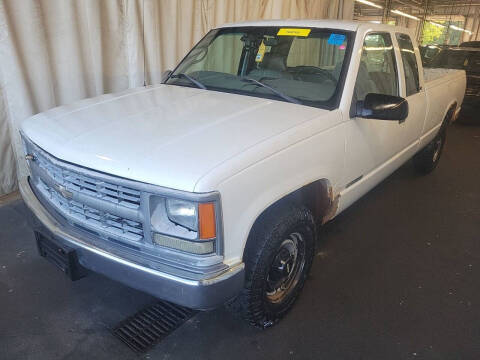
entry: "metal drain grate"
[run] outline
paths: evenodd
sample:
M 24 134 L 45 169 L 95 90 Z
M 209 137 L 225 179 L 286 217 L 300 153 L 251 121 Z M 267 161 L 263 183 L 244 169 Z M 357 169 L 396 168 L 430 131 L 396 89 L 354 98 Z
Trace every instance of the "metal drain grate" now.
M 121 340 L 136 352 L 144 352 L 157 344 L 191 317 L 196 314 L 195 310 L 176 305 L 165 301 L 160 301 L 141 310 L 134 315 L 124 320 L 114 328 L 113 334 Z

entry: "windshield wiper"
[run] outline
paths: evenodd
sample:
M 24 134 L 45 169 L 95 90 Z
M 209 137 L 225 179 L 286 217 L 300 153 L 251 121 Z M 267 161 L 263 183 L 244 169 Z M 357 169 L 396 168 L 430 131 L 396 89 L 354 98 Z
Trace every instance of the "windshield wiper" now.
M 285 100 L 292 103 L 301 105 L 302 103 L 298 100 L 287 95 L 286 95 L 279 91 L 255 79 L 251 78 L 241 78 L 241 81 L 246 82 L 253 83 L 257 85 L 265 88 L 269 90 Z
M 190 76 L 184 73 L 180 73 L 170 76 L 172 78 L 184 78 L 188 80 L 192 83 L 198 87 L 202 89 L 207 89 L 207 87 L 203 84 L 197 80 Z

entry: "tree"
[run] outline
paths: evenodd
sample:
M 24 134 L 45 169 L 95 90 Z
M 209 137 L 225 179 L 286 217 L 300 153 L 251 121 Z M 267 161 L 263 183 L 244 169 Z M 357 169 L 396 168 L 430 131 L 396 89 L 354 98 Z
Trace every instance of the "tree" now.
M 426 21 L 424 23 L 422 37 L 422 45 L 437 44 L 444 43 L 446 32 L 447 26 L 442 27 L 437 25 L 435 25 L 430 22 Z M 437 24 L 441 24 L 440 22 Z

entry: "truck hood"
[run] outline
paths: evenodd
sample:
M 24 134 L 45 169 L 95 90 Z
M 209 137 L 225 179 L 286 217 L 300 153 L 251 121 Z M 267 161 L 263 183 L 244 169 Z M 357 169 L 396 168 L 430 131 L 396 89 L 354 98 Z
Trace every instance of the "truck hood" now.
M 77 165 L 133 180 L 186 191 L 194 191 L 196 182 L 211 170 L 249 148 L 329 111 L 273 100 L 171 85 L 160 85 L 150 87 L 134 89 L 117 94 L 112 94 L 84 100 L 72 105 L 59 107 L 36 115 L 23 122 L 22 131 L 31 140 L 53 156 Z

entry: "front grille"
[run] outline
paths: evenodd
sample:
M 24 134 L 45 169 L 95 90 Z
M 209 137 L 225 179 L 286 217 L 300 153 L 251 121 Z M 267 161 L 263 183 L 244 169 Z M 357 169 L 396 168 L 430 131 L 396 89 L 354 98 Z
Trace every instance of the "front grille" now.
M 38 189 L 46 199 L 50 201 L 55 208 L 63 215 L 68 218 L 69 217 L 78 224 L 83 225 L 87 230 L 97 232 L 99 236 L 103 233 L 112 237 L 118 237 L 125 238 L 132 241 L 140 241 L 143 237 L 143 228 L 141 223 L 116 216 L 107 212 L 99 210 L 73 200 L 67 199 L 54 189 L 53 189 L 40 179 L 38 183 Z
M 58 183 L 64 186 L 70 191 L 74 191 L 98 198 L 124 206 L 137 209 L 140 207 L 140 191 L 118 185 L 112 184 L 92 177 L 88 177 L 79 173 L 55 165 L 47 159 L 44 155 L 40 153 L 36 156 L 39 167 L 45 170 L 50 177 Z
M 61 215 L 75 226 L 107 240 L 134 242 L 136 243 L 143 240 L 144 236 L 143 224 L 139 221 L 141 206 L 141 192 L 135 189 L 116 184 L 109 177 L 109 181 L 104 181 L 100 172 L 97 177 L 81 173 L 81 169 L 76 170 L 75 166 L 61 162 L 32 144 L 26 144 L 29 153 L 33 153 L 35 160 L 31 163 L 32 169 L 32 183 L 44 199 Z M 131 214 L 126 218 L 125 213 Z

